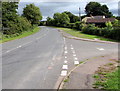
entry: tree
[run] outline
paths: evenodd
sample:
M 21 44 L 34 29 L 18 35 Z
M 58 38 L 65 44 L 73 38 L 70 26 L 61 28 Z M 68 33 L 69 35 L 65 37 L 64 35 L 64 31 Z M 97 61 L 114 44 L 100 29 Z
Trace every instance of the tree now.
M 2 21 L 3 27 L 8 28 L 9 25 L 8 24 L 9 21 L 15 21 L 15 20 L 17 17 L 18 16 L 17 13 L 16 9 L 18 9 L 18 5 L 17 4 L 19 3 L 15 2 L 2 2 Z
M 53 17 L 54 19 L 54 23 L 58 26 L 65 26 L 66 23 L 67 25 L 70 21 L 70 20 L 67 14 L 65 13 L 55 13 Z
M 3 30 L 3 32 L 2 30 L 3 34 L 10 35 L 18 35 L 22 33 L 23 31 L 27 31 L 32 27 L 29 21 L 24 17 L 22 17 L 17 14 L 18 4 L 17 2 L 2 2 L 2 27 L 6 28 L 8 28 Z
M 54 19 L 50 18 L 51 17 L 47 17 L 47 20 L 46 25 L 52 26 L 53 24 L 54 26 Z
M 93 15 L 94 16 L 101 15 L 105 15 L 107 17 L 112 17 L 113 16 L 111 12 L 110 12 L 108 7 L 105 5 L 101 5 L 100 3 L 96 2 L 90 2 L 86 5 L 85 9 L 85 13 L 86 11 L 87 16 Z
M 23 16 L 27 18 L 31 23 L 33 26 L 33 24 L 37 24 L 37 26 L 40 22 L 41 19 L 42 21 L 42 16 L 39 8 L 37 7 L 33 4 L 28 4 L 30 5 L 26 5 L 26 6 L 23 10 Z
M 70 19 L 70 23 L 74 23 L 78 21 L 79 21 L 79 17 L 77 16 L 76 16 L 70 12 L 66 11 L 62 13 L 66 13 L 69 17 Z

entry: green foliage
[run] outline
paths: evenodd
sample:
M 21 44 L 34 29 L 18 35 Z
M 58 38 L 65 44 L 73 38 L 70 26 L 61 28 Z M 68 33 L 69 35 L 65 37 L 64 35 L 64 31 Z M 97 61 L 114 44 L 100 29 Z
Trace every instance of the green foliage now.
M 79 17 L 77 16 L 76 16 L 70 12 L 66 11 L 62 13 L 66 13 L 70 19 L 70 23 L 74 23 L 78 21 L 79 21 Z
M 19 3 L 13 2 L 2 2 L 2 23 L 3 27 L 8 28 L 8 23 L 9 21 L 13 21 L 14 22 L 18 15 L 15 13 L 17 13 L 16 8 L 17 10 L 18 6 L 17 4 Z
M 55 13 L 53 17 L 54 19 L 54 24 L 56 24 L 56 26 L 66 26 L 66 23 L 67 25 L 70 21 L 70 20 L 67 14 L 63 13 Z
M 83 22 L 79 22 L 79 21 L 75 23 L 76 28 L 75 26 L 75 28 L 79 30 L 82 30 L 82 28 L 84 24 Z
M 113 26 L 111 22 L 109 21 L 110 22 L 106 22 L 106 25 L 108 29 L 112 29 Z
M 65 26 L 68 28 L 74 29 L 76 27 L 75 24 L 76 23 L 69 23 Z
M 105 5 L 101 5 L 100 3 L 96 2 L 90 2 L 86 5 L 85 9 L 86 13 L 88 16 L 93 15 L 94 16 L 101 15 L 105 15 L 107 17 L 112 17 L 113 16 L 111 12 L 110 12 L 108 7 Z
M 2 26 L 3 28 L 7 28 L 8 29 L 3 29 L 2 31 L 4 35 L 6 35 L 7 38 L 12 37 L 18 36 L 24 32 L 27 31 L 31 30 L 32 27 L 33 29 L 33 27 L 30 22 L 30 21 L 27 20 L 27 18 L 19 16 L 17 13 L 18 3 L 14 2 L 3 2 L 2 5 L 2 17 L 3 15 L 2 22 Z
M 98 74 L 97 77 L 95 77 L 97 81 L 96 81 L 94 85 L 95 85 L 96 88 L 102 87 L 102 89 L 105 89 L 109 91 L 120 91 L 118 90 L 120 85 L 119 80 L 119 74 L 118 73 L 120 72 L 118 72 L 120 69 L 119 69 L 114 72 L 108 73 L 104 73 L 104 75 L 102 71 L 101 74 L 103 74 L 102 79 Z
M 47 17 L 47 20 L 46 25 L 52 26 L 53 24 L 54 26 L 54 19 L 50 18 L 51 17 Z
M 119 37 L 120 33 L 120 27 L 113 27 L 112 23 L 111 22 L 107 22 L 109 23 L 106 23 L 107 27 L 101 28 L 99 28 L 92 24 L 89 24 L 82 27 L 82 32 L 88 34 L 101 36 L 112 39 L 119 40 L 120 40 L 120 35 Z M 115 25 L 114 24 L 114 26 L 115 26 Z M 117 25 L 116 24 L 116 26 L 117 26 Z
M 41 19 L 42 21 L 42 16 L 39 8 L 37 7 L 33 4 L 28 4 L 30 5 L 26 5 L 26 6 L 23 10 L 23 16 L 27 18 L 31 23 L 33 26 L 33 24 L 37 24 L 37 26 L 40 22 Z
M 16 34 L 17 33 L 21 34 L 23 31 L 27 31 L 32 27 L 30 23 L 26 18 L 18 16 L 15 21 L 9 21 L 8 24 L 9 30 L 4 30 L 3 33 L 9 35 Z

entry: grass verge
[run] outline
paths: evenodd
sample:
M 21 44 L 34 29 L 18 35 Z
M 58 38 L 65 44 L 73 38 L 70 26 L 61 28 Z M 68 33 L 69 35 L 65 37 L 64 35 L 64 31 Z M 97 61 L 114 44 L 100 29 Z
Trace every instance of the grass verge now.
M 2 43 L 13 40 L 18 39 L 29 36 L 30 35 L 37 33 L 40 29 L 40 27 L 35 27 L 32 31 L 28 31 L 24 32 L 18 36 L 12 36 L 8 38 L 4 37 L 4 35 L 1 36 L 3 36 L 2 39 L 1 41 L 0 39 L 0 43 Z
M 60 28 L 56 27 L 54 28 L 60 29 L 73 36 L 81 38 L 90 39 L 96 39 L 94 38 L 101 40 L 106 41 L 119 42 L 117 40 L 113 40 L 108 38 L 106 38 L 99 36 L 86 34 L 82 33 L 82 32 L 75 29 L 65 28 Z
M 95 80 L 96 80 L 94 84 L 94 88 L 107 90 L 110 91 L 120 91 L 120 87 L 119 89 L 120 85 L 120 84 L 119 80 L 120 82 L 119 78 L 120 80 L 119 76 L 120 68 L 119 66 L 116 70 L 116 67 L 111 64 L 108 64 L 103 67 L 100 67 L 98 71 L 97 70 L 97 74 L 94 75 Z

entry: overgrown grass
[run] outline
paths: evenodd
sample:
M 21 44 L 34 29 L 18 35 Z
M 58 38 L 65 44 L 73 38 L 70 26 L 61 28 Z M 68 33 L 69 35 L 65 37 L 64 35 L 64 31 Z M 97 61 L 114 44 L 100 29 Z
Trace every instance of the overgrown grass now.
M 0 43 L 2 43 L 13 40 L 22 38 L 30 35 L 34 34 L 40 30 L 40 27 L 35 27 L 33 30 L 24 32 L 21 34 L 17 36 L 8 36 L 8 38 L 4 36 L 6 35 L 2 35 L 2 40 L 0 40 Z
M 57 26 L 57 29 L 60 29 L 73 36 L 81 38 L 90 39 L 96 39 L 94 38 L 105 41 L 109 41 L 118 42 L 117 40 L 113 40 L 108 38 L 106 38 L 99 36 L 93 35 L 85 34 L 80 31 L 75 29 L 63 28 L 58 28 Z M 55 26 L 55 28 L 56 28 L 56 27 Z
M 94 84 L 94 88 L 103 89 L 107 90 L 108 91 L 120 91 L 120 81 L 119 83 L 120 79 L 119 77 L 120 77 L 119 75 L 120 71 L 120 66 L 117 70 L 110 72 L 105 72 L 108 70 L 103 69 L 99 70 L 99 73 L 94 75 L 94 77 L 96 80 L 96 82 Z
M 118 75 L 118 69 L 117 71 L 110 73 L 108 73 L 104 74 L 104 77 L 106 77 L 101 80 L 103 81 L 96 81 L 94 85 L 96 85 L 97 88 L 99 86 L 100 87 L 101 85 L 102 89 L 118 89 L 118 84 L 120 87 Z M 96 80 L 97 79 L 101 78 L 99 76 L 95 76 Z

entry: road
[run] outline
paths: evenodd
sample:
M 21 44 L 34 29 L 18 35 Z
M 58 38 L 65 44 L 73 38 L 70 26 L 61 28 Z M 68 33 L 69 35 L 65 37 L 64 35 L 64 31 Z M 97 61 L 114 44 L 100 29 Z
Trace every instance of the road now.
M 79 61 L 83 61 L 88 58 L 98 56 L 102 56 L 108 54 L 117 53 L 118 51 L 118 44 L 111 44 L 92 42 L 85 41 L 70 39 L 64 38 L 60 32 L 57 29 L 48 27 L 41 26 L 41 30 L 37 33 L 21 39 L 15 40 L 8 42 L 2 44 L 2 88 L 5 89 L 53 89 L 58 81 L 59 76 L 60 77 L 64 77 L 71 69 L 75 67 L 75 66 Z

